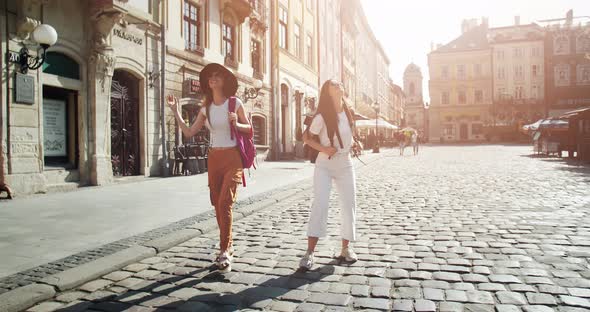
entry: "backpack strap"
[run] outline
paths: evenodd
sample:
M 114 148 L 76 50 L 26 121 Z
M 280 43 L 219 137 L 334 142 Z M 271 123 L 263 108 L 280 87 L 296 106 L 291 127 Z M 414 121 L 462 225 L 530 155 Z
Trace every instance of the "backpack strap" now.
M 230 113 L 235 113 L 236 105 L 236 98 L 235 96 L 231 96 L 229 99 L 229 109 L 228 109 Z M 230 134 L 231 140 L 234 140 L 234 134 L 236 130 L 234 125 L 232 124 L 230 124 L 230 128 L 231 128 Z

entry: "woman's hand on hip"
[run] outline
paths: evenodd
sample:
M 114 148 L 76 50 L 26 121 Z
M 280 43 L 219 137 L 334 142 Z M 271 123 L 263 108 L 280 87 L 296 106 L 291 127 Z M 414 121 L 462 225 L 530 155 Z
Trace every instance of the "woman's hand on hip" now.
M 322 151 L 322 152 L 326 154 L 330 157 L 332 157 L 335 153 L 336 155 L 337 149 L 334 147 L 324 147 Z

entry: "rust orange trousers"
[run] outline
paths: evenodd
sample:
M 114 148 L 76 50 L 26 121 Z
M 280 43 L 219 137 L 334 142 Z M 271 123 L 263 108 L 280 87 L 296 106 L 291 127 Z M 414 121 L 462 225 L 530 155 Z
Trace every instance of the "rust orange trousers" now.
M 223 149 L 210 148 L 208 158 L 208 179 L 211 203 L 215 208 L 216 216 L 220 234 L 220 250 L 225 252 L 232 244 L 232 221 L 233 223 L 232 209 L 237 197 L 237 186 L 242 183 L 243 168 L 239 150 L 237 148 Z

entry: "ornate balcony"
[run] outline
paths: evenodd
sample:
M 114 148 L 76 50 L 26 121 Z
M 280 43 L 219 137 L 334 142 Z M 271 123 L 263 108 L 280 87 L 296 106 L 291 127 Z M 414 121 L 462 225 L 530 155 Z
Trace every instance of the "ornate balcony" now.
M 228 56 L 226 56 L 224 60 L 224 64 L 229 67 L 236 69 L 238 68 L 238 63 L 232 57 Z
M 221 0 L 220 3 L 222 10 L 230 10 L 234 12 L 238 20 L 239 24 L 243 23 L 246 17 L 248 17 L 253 13 L 253 8 L 249 0 Z
M 250 15 L 250 27 L 254 32 L 258 32 L 262 34 L 268 29 L 267 13 L 266 6 L 264 0 L 249 0 L 250 4 L 253 9 Z

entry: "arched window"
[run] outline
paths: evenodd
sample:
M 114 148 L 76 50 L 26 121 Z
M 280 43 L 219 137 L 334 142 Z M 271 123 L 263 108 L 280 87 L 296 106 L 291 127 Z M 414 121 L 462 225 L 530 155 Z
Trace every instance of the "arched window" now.
M 266 119 L 261 116 L 256 115 L 252 116 L 252 123 L 254 135 L 253 139 L 255 145 L 267 145 L 266 134 Z
M 224 56 L 226 65 L 231 66 L 229 67 L 237 68 L 239 46 L 238 29 L 238 24 L 237 19 L 231 10 L 225 9 L 222 26 L 222 53 Z
M 411 84 L 410 82 L 410 86 L 409 90 L 410 88 L 409 92 L 410 90 L 410 96 L 414 96 L 415 94 L 415 86 L 413 82 Z
M 42 66 L 43 73 L 46 73 L 68 78 L 79 80 L 80 78 L 80 68 L 78 63 L 74 60 L 68 56 L 64 54 L 56 52 L 47 52 L 46 59 Z
M 570 52 L 570 43 L 569 39 L 567 35 L 558 35 L 554 37 L 554 54 L 558 55 L 562 55 L 569 54 Z
M 577 36 L 576 45 L 576 52 L 579 53 L 585 53 L 590 52 L 590 34 L 582 33 L 581 33 Z

